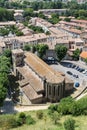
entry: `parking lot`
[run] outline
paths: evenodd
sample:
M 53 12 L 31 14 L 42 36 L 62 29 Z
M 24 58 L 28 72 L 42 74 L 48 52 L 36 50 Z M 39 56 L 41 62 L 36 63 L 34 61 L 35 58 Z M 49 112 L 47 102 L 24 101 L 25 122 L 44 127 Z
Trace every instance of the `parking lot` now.
M 68 62 L 70 63 L 66 62 L 64 62 L 61 64 L 54 65 L 56 64 L 51 65 L 51 67 L 60 72 L 62 72 L 69 78 L 74 81 L 74 83 L 80 82 L 79 83 L 80 85 L 84 87 L 84 86 L 86 83 L 87 77 L 87 73 L 84 71 L 87 71 L 87 69 L 83 68 L 79 65 L 79 66 L 74 63 L 75 64 Z

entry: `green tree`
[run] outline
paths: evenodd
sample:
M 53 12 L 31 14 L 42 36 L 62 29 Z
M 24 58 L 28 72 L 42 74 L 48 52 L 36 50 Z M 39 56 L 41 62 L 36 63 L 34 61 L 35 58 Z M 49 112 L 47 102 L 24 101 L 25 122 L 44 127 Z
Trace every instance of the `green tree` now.
M 75 130 L 75 120 L 72 119 L 72 118 L 68 118 L 70 119 L 65 120 L 64 125 L 65 130 Z
M 25 51 L 30 51 L 31 47 L 30 49 L 30 45 L 25 45 L 24 48 Z
M 67 48 L 64 46 L 60 45 L 56 45 L 55 50 L 57 57 L 60 63 L 61 61 L 64 57 L 65 57 L 67 52 Z
M 71 18 L 66 17 L 65 19 L 64 17 L 64 21 L 69 22 L 71 21 Z
M 6 97 L 7 91 L 6 87 L 4 87 L 1 83 L 0 85 L 0 107 L 4 106 L 3 105 L 4 100 Z
M 77 49 L 73 52 L 73 57 L 75 60 L 79 60 L 80 51 L 81 50 Z
M 38 44 L 36 47 L 36 49 L 40 58 L 44 58 L 42 57 L 46 54 L 46 50 L 48 50 L 48 45 L 44 44 Z
M 85 58 L 85 62 L 87 66 L 87 58 Z
M 62 115 L 66 115 L 71 113 L 71 107 L 74 102 L 75 101 L 71 98 L 73 97 L 69 97 L 65 98 L 61 99 L 61 100 L 58 106 L 58 112 L 62 114 Z

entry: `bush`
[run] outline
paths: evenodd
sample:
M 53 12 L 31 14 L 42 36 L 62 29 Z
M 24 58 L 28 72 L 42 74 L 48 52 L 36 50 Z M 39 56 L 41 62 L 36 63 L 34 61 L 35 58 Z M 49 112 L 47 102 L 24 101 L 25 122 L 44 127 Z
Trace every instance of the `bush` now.
M 43 112 L 40 110 L 36 112 L 37 117 L 38 119 L 42 119 L 43 117 Z
M 21 125 L 25 123 L 26 117 L 25 113 L 21 112 L 19 115 L 18 120 L 17 119 L 18 124 L 22 124 Z
M 72 115 L 76 116 L 83 115 L 81 114 L 86 115 L 87 115 L 87 97 L 85 97 L 77 101 L 73 104 L 72 103 L 71 111 Z
M 54 113 L 52 113 L 51 117 L 55 125 L 56 124 L 57 124 L 60 119 L 60 115 L 61 116 L 56 110 Z
M 80 103 L 79 105 L 76 101 L 75 104 L 74 102 L 71 108 L 71 112 L 73 116 L 77 116 L 81 115 L 82 111 L 82 109 L 80 105 Z
M 68 98 L 63 98 L 60 102 L 58 106 L 58 112 L 64 115 L 70 114 L 71 112 L 71 107 L 74 102 L 75 101 L 71 98 L 73 97 L 66 97 Z
M 21 112 L 19 115 L 19 118 L 23 118 L 22 119 L 26 118 L 26 117 L 25 113 Z
M 48 108 L 48 114 L 50 115 L 56 111 L 57 111 L 58 107 L 58 105 L 55 105 L 51 104 Z
M 22 118 L 18 118 L 17 121 L 17 125 L 20 126 L 24 124 L 24 122 Z
M 75 120 L 74 120 L 70 118 L 66 120 L 65 119 L 64 126 L 65 130 L 74 130 L 75 128 Z
M 36 123 L 35 122 L 35 121 L 29 114 L 26 118 L 26 124 L 29 125 Z

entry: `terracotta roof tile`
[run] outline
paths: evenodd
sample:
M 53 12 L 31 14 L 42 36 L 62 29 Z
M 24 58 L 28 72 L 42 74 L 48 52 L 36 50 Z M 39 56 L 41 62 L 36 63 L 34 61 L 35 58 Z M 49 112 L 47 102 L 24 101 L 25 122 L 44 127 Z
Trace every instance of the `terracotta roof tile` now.
M 87 51 L 83 51 L 80 55 L 80 57 L 85 58 L 83 59 L 87 58 Z

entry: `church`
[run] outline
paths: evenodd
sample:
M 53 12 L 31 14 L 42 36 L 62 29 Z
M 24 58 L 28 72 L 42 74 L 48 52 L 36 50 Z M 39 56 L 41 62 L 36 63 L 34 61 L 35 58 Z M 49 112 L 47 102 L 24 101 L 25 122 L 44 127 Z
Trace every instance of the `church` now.
M 30 103 L 32 104 L 36 104 L 48 102 L 56 102 L 60 101 L 61 98 L 65 97 L 66 93 L 72 90 L 73 88 L 73 82 L 67 78 L 62 73 L 58 72 L 53 69 L 36 55 L 30 52 L 24 52 L 23 50 L 19 49 L 14 49 L 16 50 L 12 50 L 13 69 L 14 74 L 18 77 L 19 86 L 24 96 L 26 97 L 27 101 L 29 101 L 28 104 Z

